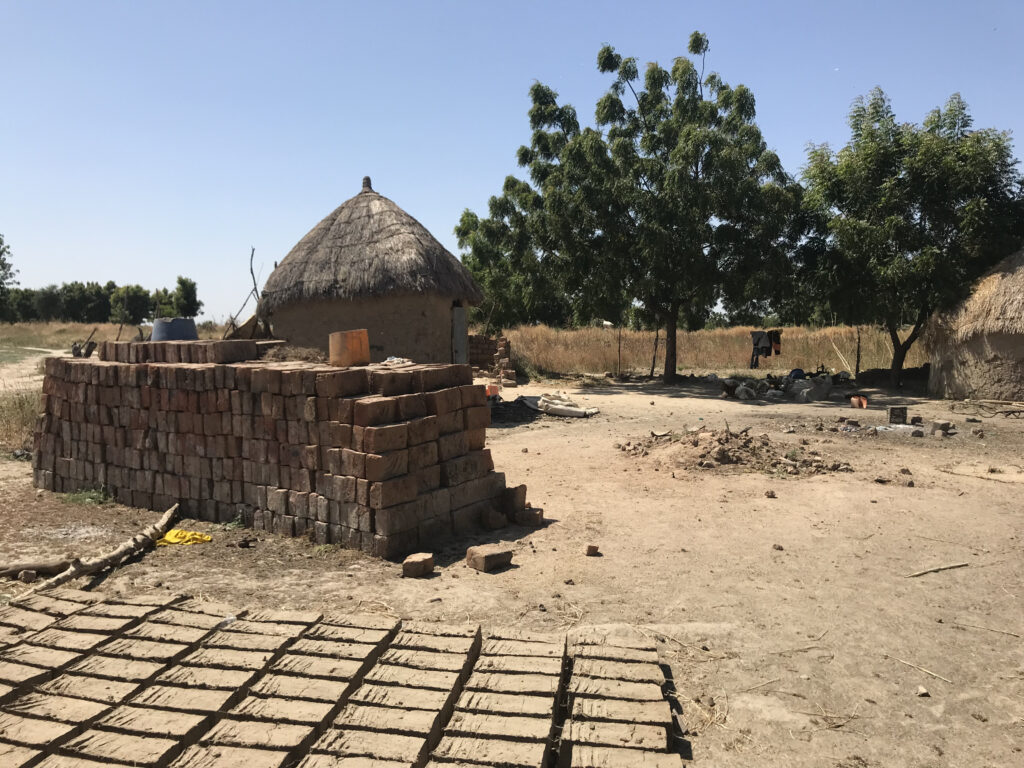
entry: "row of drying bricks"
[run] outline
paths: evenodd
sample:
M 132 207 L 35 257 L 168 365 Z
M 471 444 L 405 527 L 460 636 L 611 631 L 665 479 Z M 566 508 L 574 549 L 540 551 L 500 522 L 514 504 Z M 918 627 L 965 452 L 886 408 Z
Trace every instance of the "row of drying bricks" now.
M 65 589 L 58 597 L 36 596 L 0 611 L 0 626 L 14 642 L 0 653 L 0 764 L 14 768 L 97 768 L 102 765 L 172 766 L 176 768 L 287 768 L 397 768 L 413 766 L 475 766 L 607 768 L 680 765 L 680 757 L 672 752 L 673 717 L 663 691 L 664 679 L 654 649 L 582 642 L 566 653 L 565 638 L 415 622 L 400 623 L 387 617 L 260 611 L 227 618 L 229 607 L 186 599 L 96 601 L 94 594 Z

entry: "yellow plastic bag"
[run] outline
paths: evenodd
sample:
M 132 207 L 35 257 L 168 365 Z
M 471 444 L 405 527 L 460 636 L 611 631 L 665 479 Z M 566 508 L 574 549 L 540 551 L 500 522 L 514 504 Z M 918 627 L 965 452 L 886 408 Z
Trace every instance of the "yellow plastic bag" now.
M 179 545 L 189 545 L 197 543 L 203 543 L 211 541 L 212 537 L 206 534 L 199 532 L 180 529 L 171 529 L 166 532 L 164 536 L 156 542 L 157 546 Z

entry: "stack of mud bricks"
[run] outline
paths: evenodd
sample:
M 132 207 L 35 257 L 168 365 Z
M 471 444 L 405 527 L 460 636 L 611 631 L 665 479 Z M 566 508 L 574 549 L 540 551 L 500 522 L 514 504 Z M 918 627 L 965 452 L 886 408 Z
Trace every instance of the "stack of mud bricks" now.
M 501 386 L 517 386 L 515 370 L 511 367 L 511 358 L 510 343 L 505 337 L 498 337 L 496 344 L 496 351 L 494 357 L 494 364 Z
M 491 373 L 494 368 L 496 348 L 496 339 L 486 335 L 480 335 L 470 334 L 468 338 L 468 360 L 471 366 L 478 369 L 482 372 Z
M 35 486 L 60 492 L 105 487 L 120 503 L 161 511 L 178 502 L 184 514 L 212 522 L 240 521 L 249 527 L 329 543 L 389 558 L 432 547 L 437 540 L 481 528 L 498 529 L 525 509 L 525 486 L 507 489 L 504 474 L 496 473 L 484 440 L 490 419 L 484 387 L 472 384 L 471 369 L 465 365 L 410 365 L 398 368 L 381 365 L 343 369 L 310 363 L 143 364 L 48 358 L 33 456 Z
M 231 363 L 257 359 L 258 349 L 256 342 L 252 340 L 215 340 L 211 341 L 110 342 L 101 342 L 98 346 L 99 360 L 106 361 L 128 363 Z

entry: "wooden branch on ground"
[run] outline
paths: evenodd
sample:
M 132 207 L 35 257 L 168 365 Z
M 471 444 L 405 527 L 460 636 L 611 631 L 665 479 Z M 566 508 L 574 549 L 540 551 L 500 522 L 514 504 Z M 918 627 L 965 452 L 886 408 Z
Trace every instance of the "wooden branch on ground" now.
M 940 680 L 952 684 L 952 681 L 916 664 L 903 660 L 889 654 L 884 654 L 884 656 L 907 666 L 915 669 Z
M 933 573 L 970 566 L 968 562 L 962 562 L 939 566 L 923 570 L 907 575 L 907 578 L 913 578 L 932 573 Z
M 16 579 L 23 570 L 33 571 L 37 574 L 44 575 L 53 575 L 61 572 L 67 568 L 72 561 L 71 557 L 61 559 L 42 561 L 13 563 L 0 566 L 0 578 Z
M 175 503 L 158 521 L 105 555 L 85 561 L 76 558 L 69 563 L 66 569 L 57 575 L 30 588 L 26 593 L 45 590 L 61 585 L 80 576 L 93 574 L 109 568 L 117 567 L 124 560 L 152 546 L 167 532 L 177 514 L 179 505 Z

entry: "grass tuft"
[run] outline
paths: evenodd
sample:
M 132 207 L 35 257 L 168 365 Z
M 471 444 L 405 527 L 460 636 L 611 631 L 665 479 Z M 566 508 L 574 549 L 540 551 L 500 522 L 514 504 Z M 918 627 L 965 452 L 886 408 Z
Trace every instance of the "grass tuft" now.
M 111 502 L 111 497 L 105 489 L 99 488 L 85 489 L 60 495 L 61 501 L 68 504 L 101 506 Z
M 18 449 L 31 450 L 33 434 L 38 414 L 39 394 L 33 391 L 17 390 L 0 390 L 0 445 L 7 454 Z

